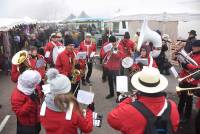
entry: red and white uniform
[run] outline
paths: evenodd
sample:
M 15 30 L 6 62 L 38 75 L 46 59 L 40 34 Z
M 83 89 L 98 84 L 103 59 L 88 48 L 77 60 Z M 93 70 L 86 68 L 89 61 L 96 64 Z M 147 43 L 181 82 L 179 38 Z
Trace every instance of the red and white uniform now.
M 129 39 L 124 39 L 120 41 L 119 46 L 120 44 L 123 48 L 125 53 L 126 58 L 128 56 L 131 56 L 131 51 L 134 51 L 135 45 L 135 43 Z
M 108 114 L 107 120 L 110 126 L 115 129 L 123 133 L 124 134 L 144 134 L 145 129 L 147 124 L 147 122 L 145 118 L 137 109 L 132 106 L 132 99 L 130 98 L 128 98 L 123 101 L 115 108 Z M 138 101 L 142 102 L 154 115 L 158 115 L 159 111 L 160 112 L 164 105 L 165 101 L 166 98 L 164 96 L 158 97 L 152 97 L 140 96 L 138 99 Z M 171 113 L 170 118 L 173 129 L 175 131 L 177 130 L 179 122 L 179 114 L 175 103 L 171 100 L 169 100 L 171 104 Z
M 47 63 L 53 63 L 52 55 L 53 51 L 53 48 L 56 46 L 65 46 L 60 42 L 56 42 L 50 41 L 52 42 L 48 42 L 45 46 L 44 48 L 45 54 L 45 56 Z
M 106 69 L 114 71 L 119 71 L 121 67 L 121 60 L 125 57 L 122 46 L 118 45 L 117 47 L 118 49 L 118 53 L 116 54 L 111 54 L 111 51 L 109 51 L 106 53 L 105 54 L 103 61 L 104 65 L 103 65 Z
M 90 54 L 93 52 L 96 52 L 96 44 L 91 41 L 90 42 L 86 42 L 85 40 L 81 42 L 79 47 L 79 51 L 82 52 L 86 52 L 87 56 L 87 58 L 90 58 Z
M 55 64 L 56 69 L 58 69 L 60 73 L 69 77 L 70 75 L 71 77 L 71 75 L 73 64 L 75 57 L 75 53 L 73 51 L 69 51 L 65 49 L 63 52 L 62 52 L 57 56 L 56 65 Z
M 89 133 L 92 131 L 93 127 L 92 111 L 88 109 L 86 113 L 86 117 L 84 117 L 79 113 L 73 109 L 72 116 L 71 120 L 67 120 L 65 119 L 66 115 L 66 112 L 56 112 L 52 110 L 47 107 L 46 109 L 45 116 L 41 116 L 40 119 L 42 125 L 46 131 L 47 134 L 77 134 L 78 128 L 84 133 Z
M 182 78 L 190 74 L 191 74 L 191 72 L 195 70 L 200 68 L 200 59 L 200 53 L 195 53 L 197 54 L 192 54 L 190 57 L 198 64 L 199 64 L 198 66 L 196 66 L 192 64 L 187 64 L 187 69 L 183 69 L 180 71 L 179 76 Z M 185 79 L 184 82 L 187 82 L 188 84 L 188 82 L 192 84 L 192 85 L 197 86 L 200 82 L 200 80 L 195 80 L 189 81 L 191 80 L 188 81 L 188 79 Z
M 104 59 L 104 58 L 106 54 L 104 50 L 104 46 L 108 45 L 109 43 L 110 42 L 105 42 L 102 46 L 100 50 L 100 58 Z
M 32 69 L 38 71 L 43 79 L 45 76 L 46 68 L 45 70 L 46 66 L 46 62 L 43 56 L 38 54 L 37 53 L 37 57 L 35 58 L 30 58 L 32 57 L 29 58 L 30 64 Z M 42 67 L 38 68 L 36 66 L 37 60 L 39 60 L 40 59 L 44 61 L 44 65 Z

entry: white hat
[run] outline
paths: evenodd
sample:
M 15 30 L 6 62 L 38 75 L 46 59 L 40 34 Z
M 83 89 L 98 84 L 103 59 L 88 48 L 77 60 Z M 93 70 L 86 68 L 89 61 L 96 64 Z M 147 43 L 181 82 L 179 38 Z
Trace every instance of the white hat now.
M 91 34 L 90 33 L 86 33 L 86 37 L 91 37 Z
M 153 67 L 144 66 L 142 70 L 142 71 L 139 72 L 133 75 L 131 79 L 131 82 L 133 86 L 134 87 L 138 90 L 145 93 L 157 93 L 162 91 L 167 88 L 168 84 L 168 80 L 162 75 L 160 73 L 158 69 Z
M 69 93 L 71 89 L 71 83 L 67 76 L 66 76 L 62 74 L 57 74 L 55 78 L 47 82 L 50 84 L 50 89 L 51 93 L 55 95 L 58 94 L 62 94 Z
M 47 78 L 47 82 L 51 81 L 52 79 L 56 78 L 56 77 L 59 73 L 59 71 L 58 70 L 54 68 L 52 68 L 48 69 L 48 71 L 46 73 Z
M 37 84 L 39 84 L 41 80 L 41 76 L 38 71 L 32 70 L 27 70 L 21 74 L 18 79 L 18 83 L 17 88 L 22 92 L 27 95 L 28 95 L 32 94 L 35 89 Z
M 130 68 L 133 64 L 133 59 L 131 57 L 127 57 L 123 59 L 122 62 L 122 66 L 125 68 Z

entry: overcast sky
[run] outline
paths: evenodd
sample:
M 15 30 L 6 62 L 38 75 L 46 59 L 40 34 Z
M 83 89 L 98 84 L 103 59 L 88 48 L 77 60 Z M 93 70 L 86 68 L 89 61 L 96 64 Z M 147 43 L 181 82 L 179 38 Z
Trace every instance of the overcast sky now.
M 127 11 L 138 12 L 146 12 L 146 13 L 154 11 L 168 12 L 181 11 L 187 12 L 191 12 L 195 11 L 200 13 L 200 0 L 0 0 L 0 17 L 23 17 L 28 16 L 32 18 L 41 19 L 39 20 L 56 19 L 61 19 L 65 18 L 71 13 L 77 15 L 82 11 L 84 10 L 89 16 L 102 17 L 110 17 L 114 16 L 119 9 L 120 9 L 121 12 Z

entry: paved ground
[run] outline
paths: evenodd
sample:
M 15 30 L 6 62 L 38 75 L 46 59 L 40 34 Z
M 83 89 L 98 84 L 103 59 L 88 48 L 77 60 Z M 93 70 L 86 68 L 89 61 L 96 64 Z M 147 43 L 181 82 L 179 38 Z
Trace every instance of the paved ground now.
M 96 110 L 98 113 L 102 113 L 104 116 L 103 124 L 102 128 L 94 128 L 94 130 L 91 134 L 119 134 L 119 132 L 117 132 L 108 126 L 107 122 L 106 121 L 106 116 L 109 111 L 111 111 L 112 108 L 116 106 L 115 99 L 106 100 L 105 97 L 107 95 L 108 91 L 108 87 L 107 83 L 102 83 L 101 80 L 101 71 L 99 66 L 95 66 L 91 80 L 92 80 L 93 84 L 93 89 L 95 93 L 95 98 Z M 0 110 L 0 123 L 6 115 L 11 115 L 10 119 L 8 121 L 3 130 L 0 134 L 15 134 L 16 130 L 16 120 L 15 116 L 11 110 L 10 103 L 10 97 L 12 90 L 15 85 L 15 84 L 10 81 L 10 77 L 3 75 L 0 71 L 0 102 L 3 106 Z M 169 97 L 176 101 L 177 101 L 177 97 L 175 94 L 175 87 L 177 84 L 177 80 L 175 80 L 172 76 L 168 77 L 167 77 L 169 81 L 168 91 Z M 191 125 L 187 125 L 186 128 L 187 126 L 186 130 L 185 128 L 180 131 L 179 134 L 194 134 L 194 129 L 192 123 L 194 121 L 191 121 Z M 83 87 L 82 89 L 88 90 L 88 87 Z M 41 133 L 41 134 L 45 133 L 43 129 Z

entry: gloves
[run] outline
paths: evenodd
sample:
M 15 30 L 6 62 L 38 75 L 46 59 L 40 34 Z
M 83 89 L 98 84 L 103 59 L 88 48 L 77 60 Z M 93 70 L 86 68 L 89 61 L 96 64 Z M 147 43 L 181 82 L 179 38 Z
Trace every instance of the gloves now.
M 93 113 L 95 110 L 94 102 L 90 104 L 89 104 L 87 108 L 91 110 Z
M 200 78 L 200 71 L 198 72 L 191 77 L 195 80 L 199 80 Z M 196 71 L 198 71 L 197 69 Z
M 118 102 L 121 102 L 127 98 L 129 97 L 125 94 L 120 94 L 118 97 Z
M 181 63 L 182 68 L 187 69 L 187 63 Z
M 38 97 L 35 93 L 33 93 L 30 95 L 30 99 L 33 101 L 36 101 Z

